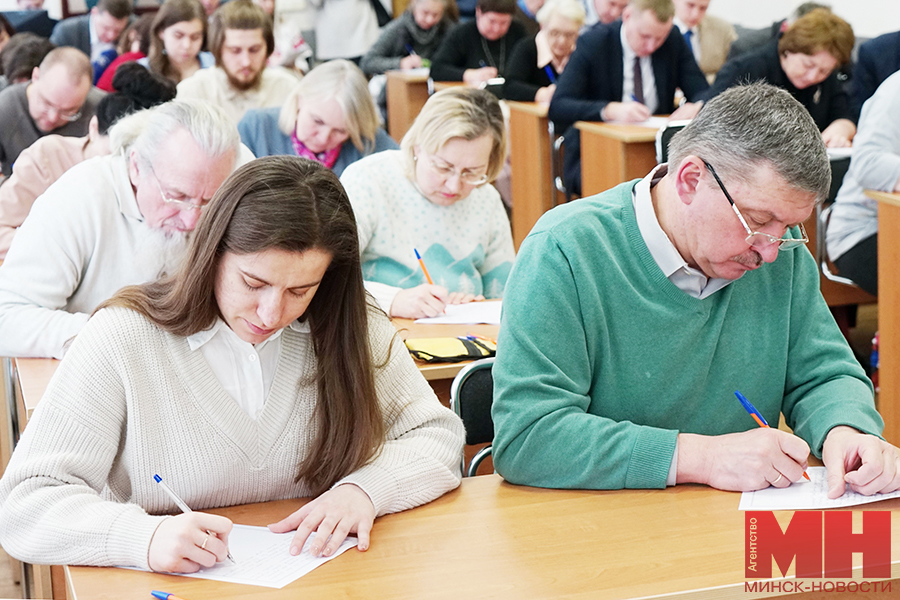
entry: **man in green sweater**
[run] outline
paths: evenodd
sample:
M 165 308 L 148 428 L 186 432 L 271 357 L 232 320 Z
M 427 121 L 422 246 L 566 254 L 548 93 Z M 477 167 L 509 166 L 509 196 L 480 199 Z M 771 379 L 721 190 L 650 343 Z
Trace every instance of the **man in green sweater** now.
M 879 437 L 884 424 L 874 407 L 872 387 L 840 333 L 820 293 L 816 263 L 804 246 L 802 223 L 829 189 L 830 166 L 818 129 L 803 107 L 785 92 L 763 83 L 730 89 L 712 101 L 669 144 L 669 161 L 644 178 L 546 213 L 522 245 L 507 285 L 494 379 L 494 466 L 509 482 L 553 488 L 659 488 L 689 481 L 739 491 L 786 486 L 802 477 L 811 448 L 828 468 L 830 497 L 842 495 L 846 484 L 863 495 L 900 489 L 899 450 Z M 737 389 L 774 425 L 782 412 L 795 434 L 757 426 L 734 396 Z

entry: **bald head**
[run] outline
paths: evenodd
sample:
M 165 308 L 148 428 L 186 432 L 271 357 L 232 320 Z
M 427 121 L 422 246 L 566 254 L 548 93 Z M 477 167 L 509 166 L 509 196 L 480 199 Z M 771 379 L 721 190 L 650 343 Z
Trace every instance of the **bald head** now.
M 82 107 L 91 88 L 92 72 L 89 58 L 77 48 L 63 47 L 52 50 L 32 73 L 32 82 L 26 90 L 30 115 L 39 130 L 46 133 L 78 119 L 81 114 Z

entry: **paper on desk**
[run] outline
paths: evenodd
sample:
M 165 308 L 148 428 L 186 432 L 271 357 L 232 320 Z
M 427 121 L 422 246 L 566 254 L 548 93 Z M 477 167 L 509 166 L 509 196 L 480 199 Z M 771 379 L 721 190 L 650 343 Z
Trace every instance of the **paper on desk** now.
M 807 483 L 805 479 L 786 488 L 771 487 L 753 492 L 743 492 L 738 510 L 751 511 L 823 509 L 853 506 L 900 497 L 900 491 L 884 494 L 875 494 L 871 496 L 863 496 L 847 488 L 844 494 L 836 499 L 828 499 L 827 473 L 825 467 L 811 467 L 806 469 L 811 481 Z
M 456 305 L 446 305 L 444 314 L 437 317 L 416 319 L 415 323 L 432 324 L 500 324 L 502 301 L 489 301 L 487 302 L 473 302 Z
M 241 525 L 235 524 L 229 536 L 228 545 L 236 564 L 226 560 L 210 568 L 203 568 L 199 572 L 190 574 L 177 574 L 189 577 L 275 588 L 282 588 L 357 544 L 357 537 L 348 537 L 333 555 L 328 557 L 313 557 L 307 552 L 315 535 L 309 536 L 301 553 L 297 556 L 291 556 L 289 550 L 294 532 L 275 534 L 265 527 Z
M 610 121 L 609 124 L 628 125 L 658 129 L 665 126 L 669 123 L 668 117 L 652 116 L 645 121 L 639 122 Z
M 826 149 L 829 159 L 833 160 L 852 157 L 853 151 L 853 147 L 847 147 L 843 148 L 828 148 Z

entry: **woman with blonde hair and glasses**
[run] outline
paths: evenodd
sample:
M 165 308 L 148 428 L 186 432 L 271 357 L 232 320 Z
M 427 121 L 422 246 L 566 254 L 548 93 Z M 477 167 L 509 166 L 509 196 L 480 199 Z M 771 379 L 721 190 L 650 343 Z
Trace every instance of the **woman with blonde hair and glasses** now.
M 11 555 L 31 563 L 131 566 L 159 571 L 193 572 L 226 559 L 231 520 L 201 511 L 216 507 L 314 496 L 313 500 L 270 527 L 273 532 L 296 531 L 289 551 L 296 556 L 310 539 L 310 554 L 332 556 L 349 534 L 357 535 L 359 550 L 366 551 L 375 517 L 424 504 L 459 485 L 463 435 L 462 422 L 437 400 L 383 312 L 368 303 L 363 285 L 355 221 L 350 204 L 335 174 L 309 160 L 282 156 L 255 160 L 237 170 L 215 194 L 192 237 L 188 254 L 176 274 L 149 284 L 124 288 L 100 307 L 77 337 L 60 365 L 0 481 L 0 542 Z M 154 479 L 156 473 L 195 512 L 183 514 Z M 231 547 L 236 561 L 241 561 L 241 547 Z
M 482 298 L 501 298 L 514 256 L 509 220 L 497 190 L 490 184 L 501 171 L 506 157 L 507 141 L 503 116 L 497 99 L 486 91 L 457 87 L 436 93 L 427 102 L 402 141 L 400 150 L 378 153 L 350 166 L 341 179 L 353 206 L 358 225 L 363 268 L 367 288 L 391 316 L 415 318 L 440 314 L 446 304 L 456 304 Z M 428 269 L 431 282 L 420 266 L 415 253 L 419 251 Z
M 397 145 L 379 125 L 376 107 L 369 93 L 364 75 L 352 62 L 339 59 L 324 63 L 313 69 L 299 82 L 282 107 L 249 110 L 238 126 L 242 141 L 258 157 L 274 155 L 295 155 L 320 162 L 340 176 L 347 166 L 367 155 L 389 149 L 397 149 Z

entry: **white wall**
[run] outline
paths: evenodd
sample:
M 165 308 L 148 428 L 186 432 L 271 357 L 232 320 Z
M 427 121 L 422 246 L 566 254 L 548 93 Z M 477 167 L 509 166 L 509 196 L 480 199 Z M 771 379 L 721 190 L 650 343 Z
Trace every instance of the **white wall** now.
M 896 0 L 815 0 L 824 4 L 830 4 L 834 12 L 849 22 L 853 27 L 855 34 L 862 37 L 873 37 L 887 32 L 900 30 L 900 2 Z M 733 23 L 747 27 L 758 28 L 766 26 L 785 17 L 805 0 L 711 0 L 709 13 L 723 18 Z
M 831 5 L 836 14 L 850 22 L 856 34 L 863 37 L 873 37 L 887 32 L 900 30 L 900 2 L 896 0 L 816 0 Z M 786 16 L 804 0 L 711 0 L 709 12 L 736 24 L 747 27 L 760 28 Z M 45 6 L 52 17 L 60 18 L 60 0 L 45 0 Z M 0 10 L 16 10 L 16 0 L 0 0 Z M 83 0 L 69 0 L 73 11 L 83 11 L 85 5 Z

